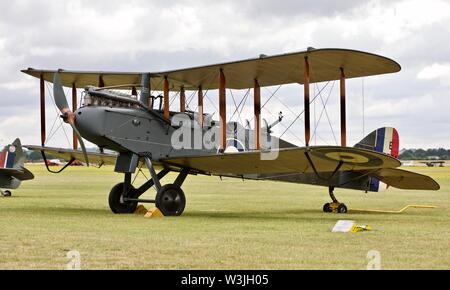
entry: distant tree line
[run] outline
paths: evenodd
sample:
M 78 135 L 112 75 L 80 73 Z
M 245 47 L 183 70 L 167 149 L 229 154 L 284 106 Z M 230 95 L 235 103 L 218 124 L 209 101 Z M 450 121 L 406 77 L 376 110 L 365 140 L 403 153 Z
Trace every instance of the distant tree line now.
M 426 149 L 428 150 L 420 149 L 404 149 L 402 150 L 400 156 L 399 154 L 399 159 L 404 160 L 431 160 L 435 159 L 444 160 L 450 160 L 450 150 L 442 148 L 438 148 L 440 149 Z

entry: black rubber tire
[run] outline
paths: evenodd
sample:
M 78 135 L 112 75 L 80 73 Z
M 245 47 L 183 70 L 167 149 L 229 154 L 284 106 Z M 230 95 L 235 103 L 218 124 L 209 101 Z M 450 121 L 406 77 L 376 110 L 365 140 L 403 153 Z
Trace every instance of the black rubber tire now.
M 325 205 L 324 203 L 323 210 L 325 213 L 331 213 L 332 211 L 330 204 L 331 203 L 326 203 Z
M 338 207 L 337 212 L 340 214 L 344 214 L 348 213 L 348 210 L 345 204 L 340 204 Z
M 156 196 L 156 207 L 162 212 L 164 216 L 181 216 L 185 209 L 186 204 L 186 200 L 185 195 L 182 189 L 178 186 L 174 184 L 168 184 L 161 187 Z
M 109 205 L 113 213 L 118 214 L 131 214 L 135 212 L 137 208 L 138 203 L 136 202 L 124 202 L 123 203 L 122 198 L 124 183 L 119 183 L 113 187 L 109 195 Z M 129 193 L 129 197 L 136 197 L 135 189 L 132 185 Z
M 3 196 L 6 197 L 11 197 L 12 195 L 11 191 L 7 190 L 3 192 Z

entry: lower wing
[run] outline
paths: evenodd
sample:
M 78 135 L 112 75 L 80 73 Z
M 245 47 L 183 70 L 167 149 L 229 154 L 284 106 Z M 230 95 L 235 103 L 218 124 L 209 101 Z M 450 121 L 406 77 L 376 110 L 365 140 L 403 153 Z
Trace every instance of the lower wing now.
M 310 173 L 371 170 L 383 168 L 392 168 L 399 167 L 401 164 L 398 160 L 388 155 L 365 149 L 341 147 L 328 146 L 324 147 L 292 148 L 282 149 L 267 152 L 255 151 L 236 153 L 229 153 L 213 155 L 193 156 L 189 156 L 170 158 L 160 160 L 161 163 L 182 168 L 186 168 L 205 173 L 217 175 L 225 175 L 230 174 L 234 175 L 255 174 L 292 173 Z
M 404 189 L 431 190 L 439 190 L 439 184 L 431 178 L 420 174 L 393 168 L 402 165 L 398 160 L 388 155 L 369 150 L 356 148 L 334 147 L 327 147 L 291 148 L 267 152 L 257 151 L 225 154 L 189 156 L 163 159 L 155 164 L 175 168 L 189 169 L 194 172 L 217 175 L 232 176 L 240 176 L 248 174 L 314 173 L 351 171 L 375 178 L 393 187 Z M 69 161 L 73 159 L 84 161 L 83 152 L 77 150 L 32 146 L 23 146 L 34 151 L 42 151 L 49 155 Z M 92 152 L 88 154 L 91 162 L 100 165 L 115 165 L 118 155 Z
M 30 150 L 38 152 L 43 152 L 54 157 L 62 159 L 66 161 L 77 160 L 83 162 L 85 159 L 82 151 L 76 150 L 67 149 L 59 148 L 43 147 L 37 146 L 26 145 L 22 146 Z M 118 156 L 114 154 L 102 153 L 88 152 L 89 161 L 99 166 L 108 165 L 115 165 L 117 157 Z

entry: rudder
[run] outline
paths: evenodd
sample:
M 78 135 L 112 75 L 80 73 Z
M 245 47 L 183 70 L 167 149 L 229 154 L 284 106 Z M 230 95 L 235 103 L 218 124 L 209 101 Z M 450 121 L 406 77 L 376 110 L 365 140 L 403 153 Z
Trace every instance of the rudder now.
M 371 150 L 389 155 L 397 159 L 399 155 L 399 136 L 398 132 L 395 128 L 389 127 L 384 127 L 374 131 L 368 135 L 354 147 L 359 148 Z M 369 179 L 369 191 L 378 192 L 382 184 L 378 179 L 371 177 Z
M 361 141 L 355 145 L 356 148 L 360 148 L 367 149 L 375 151 L 389 155 L 397 159 L 399 155 L 399 136 L 398 132 L 395 128 L 389 127 L 385 127 L 374 131 L 367 136 Z
M 24 163 L 25 159 L 20 140 L 16 139 L 12 144 L 5 146 L 3 150 L 0 154 L 0 168 L 11 169 L 15 168 L 17 169 L 22 167 Z

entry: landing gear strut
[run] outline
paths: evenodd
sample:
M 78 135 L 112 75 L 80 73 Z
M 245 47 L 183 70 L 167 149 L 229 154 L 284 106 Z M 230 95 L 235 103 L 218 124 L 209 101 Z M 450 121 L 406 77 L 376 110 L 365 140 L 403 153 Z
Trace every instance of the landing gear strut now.
M 151 174 L 151 179 L 138 188 L 134 188 L 131 184 L 131 173 L 125 173 L 125 178 L 124 182 L 114 186 L 109 195 L 109 204 L 112 211 L 117 214 L 130 214 L 136 211 L 138 203 L 153 203 L 162 212 L 164 216 L 180 216 L 184 212 L 186 205 L 186 197 L 181 187 L 189 173 L 188 169 L 181 171 L 178 177 L 174 183 L 162 186 L 160 180 L 166 176 L 171 171 L 168 169 L 163 169 L 157 174 L 152 163 L 150 158 L 145 157 L 146 164 Z M 155 200 L 149 200 L 139 199 L 145 192 L 155 185 L 157 192 Z
M 334 194 L 334 187 L 329 187 L 329 194 L 333 202 L 331 203 L 326 203 L 323 207 L 323 211 L 327 213 L 337 213 L 344 214 L 348 212 L 347 206 L 344 204 L 339 202 L 336 198 Z
M 150 158 L 146 157 L 145 159 L 147 166 L 154 181 L 157 192 L 155 203 L 156 207 L 162 212 L 164 216 L 181 216 L 184 211 L 186 204 L 186 200 L 185 195 L 181 187 L 185 180 L 188 174 L 188 170 L 183 170 L 179 175 L 174 184 L 169 184 L 162 186 L 158 177 L 155 171 Z

